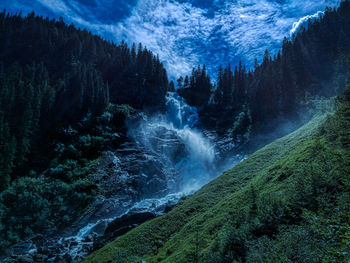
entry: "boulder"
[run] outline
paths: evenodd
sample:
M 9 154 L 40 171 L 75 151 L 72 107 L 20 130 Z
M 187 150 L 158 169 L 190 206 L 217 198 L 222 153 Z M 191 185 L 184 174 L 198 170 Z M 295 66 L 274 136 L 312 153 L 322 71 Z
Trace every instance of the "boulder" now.
M 34 261 L 32 257 L 26 256 L 22 256 L 18 257 L 18 262 L 21 263 L 34 263 Z
M 146 213 L 140 213 L 129 215 L 125 215 L 120 218 L 115 219 L 115 220 L 108 224 L 104 234 L 109 236 L 116 237 L 121 235 L 127 232 L 136 226 L 143 223 L 156 217 L 157 216 L 153 213 L 149 212 L 144 212 Z
M 65 263 L 72 263 L 72 258 L 67 252 L 64 256 L 63 254 L 63 257 L 62 257 Z
M 26 242 L 24 242 L 17 244 L 13 245 L 10 250 L 11 251 L 11 255 L 15 256 L 20 255 L 24 255 L 28 253 L 28 251 L 33 250 L 31 249 L 36 249 L 35 245 L 30 241 Z

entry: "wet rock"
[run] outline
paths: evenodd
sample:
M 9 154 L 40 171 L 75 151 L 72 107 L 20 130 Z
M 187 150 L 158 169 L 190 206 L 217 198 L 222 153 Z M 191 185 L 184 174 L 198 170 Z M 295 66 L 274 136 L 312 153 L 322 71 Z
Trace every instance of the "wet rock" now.
M 41 245 L 38 249 L 38 253 L 43 254 L 48 254 L 49 253 L 49 249 L 48 246 L 44 245 L 42 247 Z
M 67 253 L 65 255 L 61 256 L 59 256 L 59 255 L 53 258 L 51 258 L 46 262 L 61 263 L 72 263 L 73 261 L 72 257 Z
M 106 238 L 107 237 L 101 236 L 100 237 L 96 237 L 93 243 L 93 247 L 92 250 L 95 251 L 101 248 L 107 243 Z
M 47 262 L 49 257 L 48 255 L 38 254 L 37 254 L 33 256 L 34 262 Z
M 53 258 L 51 259 L 53 259 L 53 263 L 64 263 L 64 259 L 60 256 L 59 255 Z
M 72 261 L 72 257 L 67 253 L 62 257 L 65 263 L 71 263 Z
M 168 175 L 166 167 L 157 155 L 151 152 L 134 142 L 127 142 L 120 147 L 116 152 L 105 152 L 93 166 L 95 182 L 100 184 L 104 192 L 104 196 L 119 196 L 126 197 L 130 200 L 134 200 L 149 196 L 161 195 L 167 192 L 168 189 L 167 182 Z
M 115 220 L 108 224 L 104 234 L 107 236 L 116 237 L 121 235 L 125 233 L 133 228 L 138 225 L 156 217 L 157 216 L 153 213 L 149 212 L 144 212 L 146 213 L 141 213 L 129 215 L 126 215 L 120 218 L 115 219 Z
M 167 213 L 171 211 L 176 205 L 177 204 L 167 204 L 164 209 L 164 213 Z
M 6 263 L 17 263 L 17 261 L 13 258 L 6 258 L 1 262 Z
M 93 235 L 88 235 L 88 237 L 87 235 L 83 241 L 84 242 L 92 242 L 93 240 Z
M 34 242 L 29 241 L 28 242 L 24 242 L 14 245 L 10 248 L 11 254 L 12 255 L 14 256 L 19 255 L 23 255 L 29 253 L 27 252 L 33 249 L 36 249 L 36 246 L 32 243 Z
M 22 256 L 18 257 L 18 262 L 21 263 L 34 263 L 34 261 L 32 257 L 26 256 Z
M 174 196 L 170 202 L 169 194 L 176 194 L 181 190 L 183 179 L 183 169 L 186 164 L 185 160 L 190 153 L 187 144 L 188 140 L 181 138 L 188 135 L 186 130 L 180 133 L 171 126 L 148 121 L 140 114 L 139 119 L 147 122 L 143 126 L 136 125 L 133 130 L 137 132 L 129 138 L 123 137 L 115 151 L 104 152 L 100 158 L 90 166 L 95 183 L 99 185 L 101 196 L 90 206 L 88 211 L 71 226 L 52 241 L 44 242 L 38 248 L 37 254 L 46 255 L 46 262 L 59 263 L 66 263 L 80 260 L 93 251 L 100 248 L 111 240 L 126 233 L 138 225 L 163 213 L 171 210 L 180 197 Z M 164 245 L 159 239 L 154 245 L 155 249 Z M 119 216 L 128 212 L 126 216 Z M 184 124 L 182 119 L 179 125 Z M 226 140 L 221 145 L 225 146 Z
M 145 212 L 143 213 L 138 213 L 125 215 L 121 217 L 116 219 L 109 223 L 103 235 L 101 236 L 95 236 L 93 240 L 93 246 L 90 252 L 97 250 L 101 248 L 109 242 L 117 237 L 122 235 L 128 232 L 140 224 L 141 224 L 156 217 L 156 214 L 149 212 Z

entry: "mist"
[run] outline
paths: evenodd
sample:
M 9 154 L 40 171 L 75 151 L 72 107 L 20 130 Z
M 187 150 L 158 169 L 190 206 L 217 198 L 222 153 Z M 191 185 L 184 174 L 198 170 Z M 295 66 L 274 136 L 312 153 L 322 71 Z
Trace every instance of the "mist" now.
M 168 169 L 174 171 L 168 178 L 168 189 L 169 193 L 180 192 L 187 194 L 194 192 L 214 178 L 219 175 L 219 170 L 217 157 L 217 151 L 213 142 L 208 138 L 203 135 L 202 131 L 198 128 L 199 120 L 196 108 L 189 106 L 177 93 L 169 92 L 166 97 L 166 114 L 158 113 L 151 116 L 144 114 L 140 114 L 136 119 L 129 122 L 129 130 L 128 135 L 132 138 L 139 144 L 156 154 L 166 165 Z

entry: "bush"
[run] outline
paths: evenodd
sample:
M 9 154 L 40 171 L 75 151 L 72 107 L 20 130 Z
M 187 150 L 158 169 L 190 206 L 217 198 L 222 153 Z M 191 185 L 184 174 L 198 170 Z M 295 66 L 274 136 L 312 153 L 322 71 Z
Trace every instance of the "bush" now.
M 95 187 L 87 180 L 79 180 L 72 184 L 68 184 L 58 180 L 51 180 L 43 177 L 37 178 L 23 177 L 11 183 L 13 184 L 0 195 L 0 227 L 1 231 L 0 236 L 0 249 L 21 240 L 33 237 L 49 228 L 55 230 L 58 226 L 68 224 L 74 216 L 75 217 L 89 205 L 93 199 L 95 194 Z
M 243 136 L 243 141 L 248 143 L 251 135 L 252 125 L 252 120 L 250 110 L 245 106 L 244 105 L 242 112 L 236 116 L 232 127 L 229 131 L 231 133 L 235 136 L 239 135 Z
M 84 136 L 80 136 L 78 142 L 78 147 L 82 152 L 83 156 L 90 159 L 98 157 L 101 152 L 106 148 L 108 141 L 108 140 L 102 137 L 96 136 L 92 136 L 88 134 Z
M 32 236 L 34 232 L 40 232 L 45 228 L 52 223 L 47 219 L 50 215 L 50 201 L 43 196 L 46 194 L 51 194 L 47 192 L 47 186 L 45 182 L 39 179 L 35 179 L 26 177 L 23 177 L 14 182 L 10 187 L 1 194 L 0 199 L 2 206 L 1 219 L 0 219 L 3 230 L 1 233 L 2 237 L 1 239 L 9 241 L 11 243 L 20 241 L 24 237 Z
M 221 239 L 220 250 L 224 263 L 229 263 L 235 260 L 240 261 L 244 259 L 248 248 L 247 244 L 249 232 L 249 225 L 244 224 L 237 228 L 231 227 L 225 231 Z
M 53 178 L 61 180 L 65 182 L 72 182 L 77 179 L 86 177 L 88 174 L 88 169 L 87 167 L 83 167 L 75 160 L 74 160 L 69 159 L 64 162 L 65 163 L 59 164 L 55 167 L 49 169 L 48 175 Z

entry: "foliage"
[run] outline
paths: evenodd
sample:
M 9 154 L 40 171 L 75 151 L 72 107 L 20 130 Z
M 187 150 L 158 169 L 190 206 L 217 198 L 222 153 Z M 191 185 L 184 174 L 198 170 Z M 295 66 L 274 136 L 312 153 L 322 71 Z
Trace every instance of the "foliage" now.
M 136 111 L 134 109 L 151 108 L 155 110 L 162 109 L 168 86 L 167 73 L 158 58 L 140 44 L 137 51 L 134 44 L 130 49 L 123 41 L 120 45 L 108 42 L 86 31 L 65 24 L 62 19 L 58 21 L 36 16 L 32 13 L 24 17 L 20 14 L 11 15 L 4 12 L 0 13 L 0 231 L 1 249 L 13 243 L 65 225 L 81 214 L 96 196 L 98 187 L 92 183 L 88 164 L 110 147 L 116 147 L 120 142 L 118 131 L 123 129 L 124 120 Z
M 202 68 L 199 65 L 197 69 L 193 68 L 191 77 L 186 76 L 186 77 L 183 81 L 181 77 L 178 81 L 178 88 L 177 92 L 182 96 L 186 98 L 187 102 L 191 105 L 201 108 L 208 104 L 210 99 L 211 93 L 212 85 L 210 81 L 210 78 L 207 74 L 205 65 L 204 64 Z
M 118 115 L 120 114 L 126 116 L 124 117 L 129 117 L 137 111 L 129 105 L 125 104 L 119 105 L 110 104 L 107 109 L 107 111 L 111 113 L 111 114 Z
M 48 168 L 42 173 L 33 166 L 28 166 L 28 173 L 16 176 L 5 190 L 0 193 L 0 250 L 14 243 L 43 234 L 48 230 L 54 231 L 69 224 L 83 213 L 99 193 L 99 186 L 94 184 L 91 175 L 90 163 L 99 157 L 102 152 L 117 146 L 120 141 L 116 131 L 120 126 L 116 126 L 112 121 L 114 115 L 106 111 L 96 118 L 88 118 L 72 126 L 60 129 L 52 146 L 52 151 Z M 102 115 L 111 114 L 112 118 L 106 122 Z M 122 106 L 117 108 L 127 109 L 131 111 L 129 106 Z M 122 114 L 118 112 L 116 115 Z
M 211 84 L 211 80 L 207 78 L 205 84 L 199 81 L 201 75 L 199 70 L 193 70 L 192 75 L 180 78 L 179 92 L 187 101 L 191 105 L 199 105 L 193 98 L 209 93 L 200 105 L 200 117 L 206 126 L 229 130 L 234 126 L 235 118 L 241 114 L 243 106 L 248 107 L 252 121 L 252 134 L 270 133 L 281 120 L 305 118 L 305 114 L 310 98 L 321 97 L 327 98 L 341 93 L 344 88 L 350 64 L 350 40 L 349 36 L 350 28 L 350 5 L 349 1 L 343 1 L 338 9 L 327 9 L 323 17 L 314 21 L 309 21 L 308 30 L 301 30 L 289 40 L 285 38 L 282 44 L 282 49 L 272 57 L 266 50 L 261 65 L 256 60 L 254 70 L 246 69 L 241 62 L 232 70 L 230 65 L 224 68 L 219 67 L 215 85 Z M 241 129 L 246 130 L 250 124 L 246 124 Z M 182 84 L 187 80 L 191 80 L 189 85 Z
M 350 106 L 350 86 L 343 97 L 339 100 L 335 113 L 321 113 L 310 122 L 291 134 L 282 138 L 263 148 L 235 167 L 204 187 L 193 195 L 183 200 L 171 211 L 167 214 L 141 225 L 88 257 L 84 262 L 134 262 L 142 260 L 149 262 L 195 262 L 195 257 L 203 262 L 347 262 L 350 258 L 348 251 L 350 241 L 349 230 L 350 221 L 349 198 L 350 194 L 349 181 L 350 169 L 348 165 L 350 160 L 349 137 L 350 121 L 348 117 Z
M 14 243 L 43 234 L 48 230 L 53 231 L 69 224 L 83 213 L 99 193 L 99 186 L 94 184 L 91 175 L 90 163 L 99 157 L 102 152 L 107 150 L 111 147 L 115 147 L 115 127 L 111 128 L 99 117 L 61 130 L 58 134 L 48 170 L 41 174 L 34 170 L 30 170 L 25 174 L 13 180 L 7 189 L 0 194 L 0 240 L 0 250 Z
M 1 146 L 0 161 L 1 170 L 0 191 L 5 189 L 13 179 L 20 177 L 22 172 L 28 171 L 27 167 L 31 164 L 39 165 L 41 170 L 46 169 L 52 152 L 51 145 L 58 135 L 56 131 L 80 121 L 86 117 L 95 118 L 105 112 L 105 117 L 109 117 L 105 110 L 110 103 L 114 103 L 113 110 L 118 112 L 114 117 L 115 124 L 122 126 L 125 116 L 133 113 L 133 108 L 140 109 L 162 110 L 164 106 L 165 95 L 169 87 L 167 73 L 158 58 L 140 44 L 137 49 L 135 45 L 130 48 L 123 42 L 118 45 L 107 41 L 86 31 L 65 24 L 62 19 L 58 21 L 36 16 L 33 12 L 24 17 L 20 14 L 11 15 L 3 11 L 0 15 L 0 137 Z M 98 138 L 90 138 L 97 144 L 102 143 Z M 48 156 L 46 160 L 41 156 Z
M 233 124 L 232 128 L 227 131 L 232 134 L 233 137 L 241 135 L 243 137 L 243 141 L 245 142 L 249 142 L 250 136 L 251 136 L 252 122 L 251 114 L 249 108 L 248 110 L 246 106 L 243 106 L 243 111 L 238 115 L 236 117 Z
M 60 82 L 60 85 L 66 85 L 65 91 L 56 90 L 57 87 L 49 85 L 48 73 L 43 64 L 21 67 L 18 63 L 14 63 L 8 68 L 0 70 L 0 148 L 0 176 L 1 180 L 0 207 L 0 249 L 19 241 L 44 233 L 49 229 L 54 231 L 80 216 L 97 195 L 98 187 L 92 183 L 88 164 L 95 159 L 103 152 L 117 143 L 116 132 L 123 124 L 113 119 L 119 119 L 126 114 L 131 114 L 135 111 L 128 105 L 115 106 L 117 113 L 109 113 L 107 108 L 103 113 L 104 106 L 100 104 L 99 100 L 91 101 L 90 97 L 80 100 L 81 106 L 76 103 L 79 97 L 71 93 L 75 85 L 69 86 L 68 82 Z M 89 80 L 84 84 L 89 85 L 94 81 L 96 89 L 103 87 L 97 85 L 92 73 L 84 72 L 81 76 L 87 75 Z M 113 118 L 104 120 L 106 114 L 110 114 Z M 74 81 L 81 82 L 85 81 L 79 78 Z M 65 102 L 61 102 L 65 96 Z
M 0 218 L 1 238 L 0 249 L 13 243 L 18 242 L 26 238 L 33 237 L 44 232 L 49 228 L 54 231 L 58 227 L 69 223 L 74 216 L 85 208 L 91 202 L 93 185 L 84 180 L 79 180 L 71 184 L 65 183 L 61 180 L 42 177 L 37 178 L 23 177 L 14 182 L 8 189 L 2 192 L 0 196 L 1 210 Z

